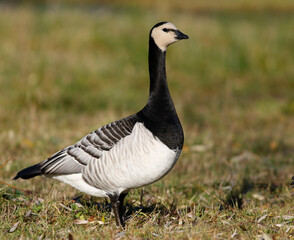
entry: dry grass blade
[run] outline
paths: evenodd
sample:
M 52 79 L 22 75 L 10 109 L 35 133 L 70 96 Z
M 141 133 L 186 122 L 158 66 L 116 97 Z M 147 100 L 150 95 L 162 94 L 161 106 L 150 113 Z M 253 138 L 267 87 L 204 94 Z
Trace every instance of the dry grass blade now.
M 263 220 L 269 215 L 267 214 L 266 214 L 262 216 L 257 220 L 257 223 L 259 223 Z
M 6 165 L 11 159 L 9 159 L 3 163 L 0 167 L 0 169 Z
M 87 224 L 90 222 L 87 220 L 76 220 L 75 219 L 74 224 L 81 225 Z
M 2 184 L 6 185 L 10 187 L 26 193 L 28 193 L 31 191 L 27 191 L 18 187 L 16 187 L 3 181 L 0 181 L 0 184 Z M 0 167 L 0 169 L 4 167 L 11 159 L 9 159 L 3 163 Z
M 30 192 L 28 191 L 27 191 L 18 187 L 16 187 L 12 185 L 2 181 L 0 181 L 0 184 L 3 184 L 15 189 L 16 189 L 23 192 Z
M 20 222 L 15 223 L 11 228 L 10 227 L 9 233 L 13 233 L 17 228 Z

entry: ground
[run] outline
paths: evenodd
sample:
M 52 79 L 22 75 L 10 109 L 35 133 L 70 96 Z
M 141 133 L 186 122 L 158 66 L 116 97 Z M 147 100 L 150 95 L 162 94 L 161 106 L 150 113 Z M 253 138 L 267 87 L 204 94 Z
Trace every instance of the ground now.
M 208 2 L 196 3 L 186 0 L 181 2 L 171 1 L 167 8 L 156 3 L 155 7 L 144 1 L 139 5 L 134 3 L 106 5 L 38 4 L 0 5 L 0 223 L 0 239 L 167 239 L 294 239 L 294 212 L 293 201 L 294 193 L 290 186 L 291 178 L 294 174 L 294 30 L 294 4 L 290 1 L 266 2 L 241 1 L 237 3 L 226 0 L 217 6 Z M 147 58 L 149 29 L 158 21 L 169 20 L 191 38 L 170 46 L 167 53 L 167 74 L 171 93 L 185 132 L 185 145 L 181 156 L 174 168 L 165 178 L 145 188 L 131 191 L 126 199 L 127 221 L 125 231 L 117 228 L 108 203 L 105 199 L 92 198 L 56 181 L 39 177 L 29 180 L 11 181 L 16 173 L 23 168 L 39 162 L 64 147 L 77 141 L 85 135 L 103 125 L 140 110 L 146 102 L 148 95 L 148 75 Z

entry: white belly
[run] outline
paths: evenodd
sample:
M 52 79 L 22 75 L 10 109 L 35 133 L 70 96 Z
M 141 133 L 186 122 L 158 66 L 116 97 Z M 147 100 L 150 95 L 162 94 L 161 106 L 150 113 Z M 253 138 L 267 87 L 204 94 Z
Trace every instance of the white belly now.
M 82 171 L 83 176 L 88 184 L 98 189 L 108 192 L 121 192 L 132 188 L 136 188 L 155 182 L 167 174 L 175 164 L 179 156 L 179 152 L 170 149 L 157 138 L 141 123 L 137 123 L 133 129 L 132 134 L 126 137 L 119 142 L 108 152 L 104 152 L 100 159 L 90 161 L 88 165 Z
M 81 172 L 77 174 L 61 175 L 56 176 L 52 176 L 53 179 L 56 179 L 67 184 L 68 184 L 82 192 L 88 194 L 92 196 L 99 197 L 107 197 L 105 191 L 98 189 L 90 185 L 83 180 Z

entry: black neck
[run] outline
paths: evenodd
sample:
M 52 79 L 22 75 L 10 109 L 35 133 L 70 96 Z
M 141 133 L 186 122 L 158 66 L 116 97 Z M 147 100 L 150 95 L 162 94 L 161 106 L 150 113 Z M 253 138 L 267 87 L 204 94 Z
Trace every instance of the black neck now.
M 155 121 L 159 122 L 166 121 L 171 118 L 177 118 L 176 112 L 168 87 L 166 76 L 165 62 L 166 56 L 166 51 L 162 51 L 155 43 L 151 36 L 149 39 L 149 63 L 150 85 L 150 89 L 148 102 L 144 108 L 144 112 L 145 116 L 149 117 Z
M 149 42 L 149 57 L 148 55 L 149 64 L 150 86 L 149 99 L 155 96 L 159 96 L 163 93 L 165 92 L 169 92 L 168 89 L 166 77 L 166 70 L 165 66 L 166 56 L 166 51 L 161 51 L 155 43 L 152 37 L 150 37 Z
M 148 102 L 145 106 L 137 115 L 139 117 L 140 121 L 144 122 L 145 127 L 148 129 L 157 137 L 171 149 L 181 149 L 183 144 L 183 133 L 181 125 L 179 120 L 168 88 L 166 76 L 165 62 L 166 56 L 166 52 L 161 50 L 155 43 L 151 36 L 149 39 L 149 63 L 150 85 L 150 90 Z

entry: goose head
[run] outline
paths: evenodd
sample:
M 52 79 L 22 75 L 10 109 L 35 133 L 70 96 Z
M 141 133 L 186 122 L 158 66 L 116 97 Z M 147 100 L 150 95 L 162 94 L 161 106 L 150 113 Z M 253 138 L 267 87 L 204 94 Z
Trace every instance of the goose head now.
M 169 22 L 161 22 L 159 23 L 158 23 L 152 28 L 150 32 L 150 36 L 154 41 L 160 50 L 165 51 L 169 45 L 180 40 L 184 39 L 188 39 L 189 37 L 177 29 L 177 27 L 173 24 Z

